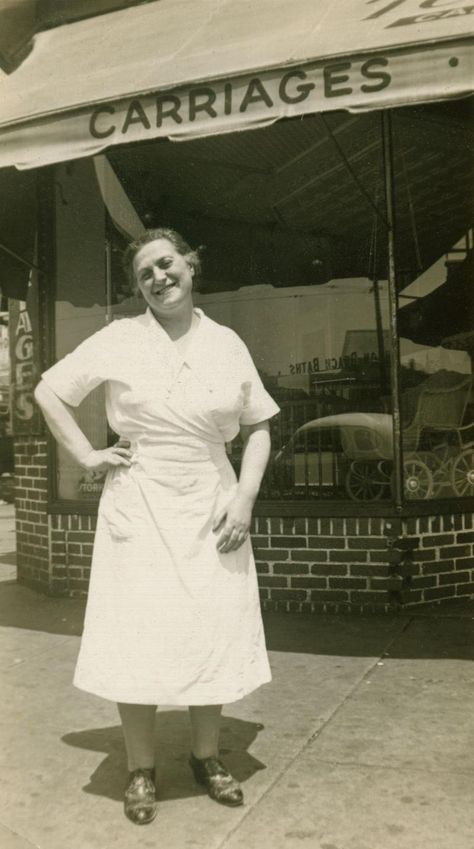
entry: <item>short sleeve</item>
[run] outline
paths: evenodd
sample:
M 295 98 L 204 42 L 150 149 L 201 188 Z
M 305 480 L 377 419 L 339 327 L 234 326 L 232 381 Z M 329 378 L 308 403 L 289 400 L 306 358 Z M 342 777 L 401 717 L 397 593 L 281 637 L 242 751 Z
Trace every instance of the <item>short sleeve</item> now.
M 41 378 L 62 401 L 75 407 L 95 388 L 107 378 L 107 361 L 110 357 L 107 343 L 108 339 L 107 328 L 103 328 L 85 340 L 74 350 L 42 374 Z
M 236 360 L 238 365 L 239 377 L 244 389 L 244 403 L 242 412 L 239 418 L 240 424 L 245 425 L 257 424 L 274 416 L 281 410 L 265 388 L 246 345 L 236 334 L 234 338 Z

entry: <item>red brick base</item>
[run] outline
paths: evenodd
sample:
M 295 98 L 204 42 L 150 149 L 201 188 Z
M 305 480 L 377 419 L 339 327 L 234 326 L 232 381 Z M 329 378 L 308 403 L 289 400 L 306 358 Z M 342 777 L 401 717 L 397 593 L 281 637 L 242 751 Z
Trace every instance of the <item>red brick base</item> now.
M 463 514 L 409 518 L 278 518 L 257 517 L 253 524 L 253 540 L 263 609 L 305 612 L 377 612 L 392 611 L 403 606 L 466 597 L 474 594 L 474 529 L 473 515 Z M 87 592 L 96 519 L 92 516 L 76 515 L 49 515 L 47 509 L 47 447 L 45 441 L 37 438 L 16 440 L 15 460 L 18 578 L 20 582 L 53 595 L 77 596 Z
M 455 598 L 474 594 L 473 514 L 402 519 L 396 518 L 259 518 L 255 520 L 256 532 L 253 538 L 263 608 L 267 610 L 340 612 L 345 611 L 375 612 L 388 611 L 402 606 Z
M 15 440 L 15 492 L 18 581 L 39 590 L 48 591 L 50 578 L 50 560 L 49 527 L 47 508 L 47 445 L 45 440 L 29 438 Z

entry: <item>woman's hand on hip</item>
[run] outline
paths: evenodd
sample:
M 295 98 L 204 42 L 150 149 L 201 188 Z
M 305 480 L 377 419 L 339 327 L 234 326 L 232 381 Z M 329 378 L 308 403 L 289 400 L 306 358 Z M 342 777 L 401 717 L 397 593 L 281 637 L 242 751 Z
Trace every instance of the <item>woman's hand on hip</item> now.
M 213 526 L 213 531 L 219 534 L 216 545 L 217 549 L 222 553 L 226 553 L 237 550 L 245 541 L 248 537 L 251 521 L 252 514 L 253 500 L 243 495 L 236 494 L 225 507 L 224 507 L 216 514 Z
M 118 466 L 131 466 L 132 453 L 130 449 L 130 442 L 121 438 L 115 445 L 104 449 L 91 450 L 81 462 L 81 466 L 88 471 L 99 472 L 103 472 Z

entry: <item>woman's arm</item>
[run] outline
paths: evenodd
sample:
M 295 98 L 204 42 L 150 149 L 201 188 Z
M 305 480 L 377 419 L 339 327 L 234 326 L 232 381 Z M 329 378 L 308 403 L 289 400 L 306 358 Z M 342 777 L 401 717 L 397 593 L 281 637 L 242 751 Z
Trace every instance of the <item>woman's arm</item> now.
M 238 549 L 247 537 L 250 526 L 253 507 L 257 497 L 270 454 L 270 433 L 268 420 L 254 425 L 246 425 L 241 427 L 241 436 L 244 444 L 242 458 L 240 475 L 236 494 L 230 502 L 215 518 L 214 531 L 221 531 L 217 543 L 217 548 L 224 553 Z
M 130 466 L 131 453 L 123 441 L 113 447 L 101 450 L 95 450 L 80 428 L 76 420 L 75 408 L 62 401 L 49 387 L 44 381 L 40 381 L 35 390 L 35 398 L 42 411 L 49 428 L 55 438 L 84 469 L 99 471 L 104 471 L 113 466 L 124 465 Z
M 254 425 L 242 425 L 240 431 L 243 444 L 242 460 L 238 486 L 238 493 L 250 500 L 253 507 L 258 495 L 265 470 L 269 459 L 271 446 L 269 422 L 265 421 Z

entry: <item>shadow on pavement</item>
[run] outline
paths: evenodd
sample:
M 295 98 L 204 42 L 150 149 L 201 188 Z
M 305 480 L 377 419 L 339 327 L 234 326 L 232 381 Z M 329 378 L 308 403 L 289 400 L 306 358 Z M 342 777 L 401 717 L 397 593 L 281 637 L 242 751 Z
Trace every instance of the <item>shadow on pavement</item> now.
M 85 603 L 85 599 L 59 598 L 49 597 L 19 584 L 14 580 L 1 582 L 0 587 L 0 627 L 12 627 L 63 635 L 74 636 L 79 636 L 82 632 Z
M 419 659 L 450 659 L 474 660 L 474 611 L 470 608 L 463 608 L 464 615 L 455 615 L 454 607 L 450 616 L 443 615 L 442 606 L 436 611 L 431 608 L 428 615 L 423 616 L 408 610 L 398 615 L 383 615 L 361 616 L 354 614 L 341 615 L 293 614 L 265 614 L 264 619 L 268 650 L 273 651 L 348 656 L 376 656 L 386 653 L 389 657 Z
M 189 723 L 187 710 L 166 710 L 157 712 L 156 724 L 157 779 L 160 801 L 173 800 L 203 795 L 205 791 L 195 783 L 187 762 L 189 757 Z M 121 801 L 128 774 L 122 735 L 121 726 L 111 726 L 104 728 L 91 729 L 67 734 L 61 739 L 68 745 L 84 749 L 106 753 L 106 757 L 92 774 L 82 790 L 87 793 Z M 265 765 L 252 756 L 247 750 L 262 729 L 263 725 L 224 715 L 222 720 L 221 753 L 228 767 L 240 782 L 246 782 L 257 770 L 265 769 Z
M 387 652 L 391 657 L 408 658 L 453 658 L 474 660 L 474 604 L 469 600 L 459 604 L 406 610 L 396 614 L 367 615 L 349 614 L 326 614 L 270 613 L 263 614 L 268 650 L 278 652 L 309 653 L 319 655 L 357 657 L 375 657 Z M 86 599 L 49 597 L 11 581 L 0 582 L 0 627 L 11 627 L 70 636 L 81 636 Z

